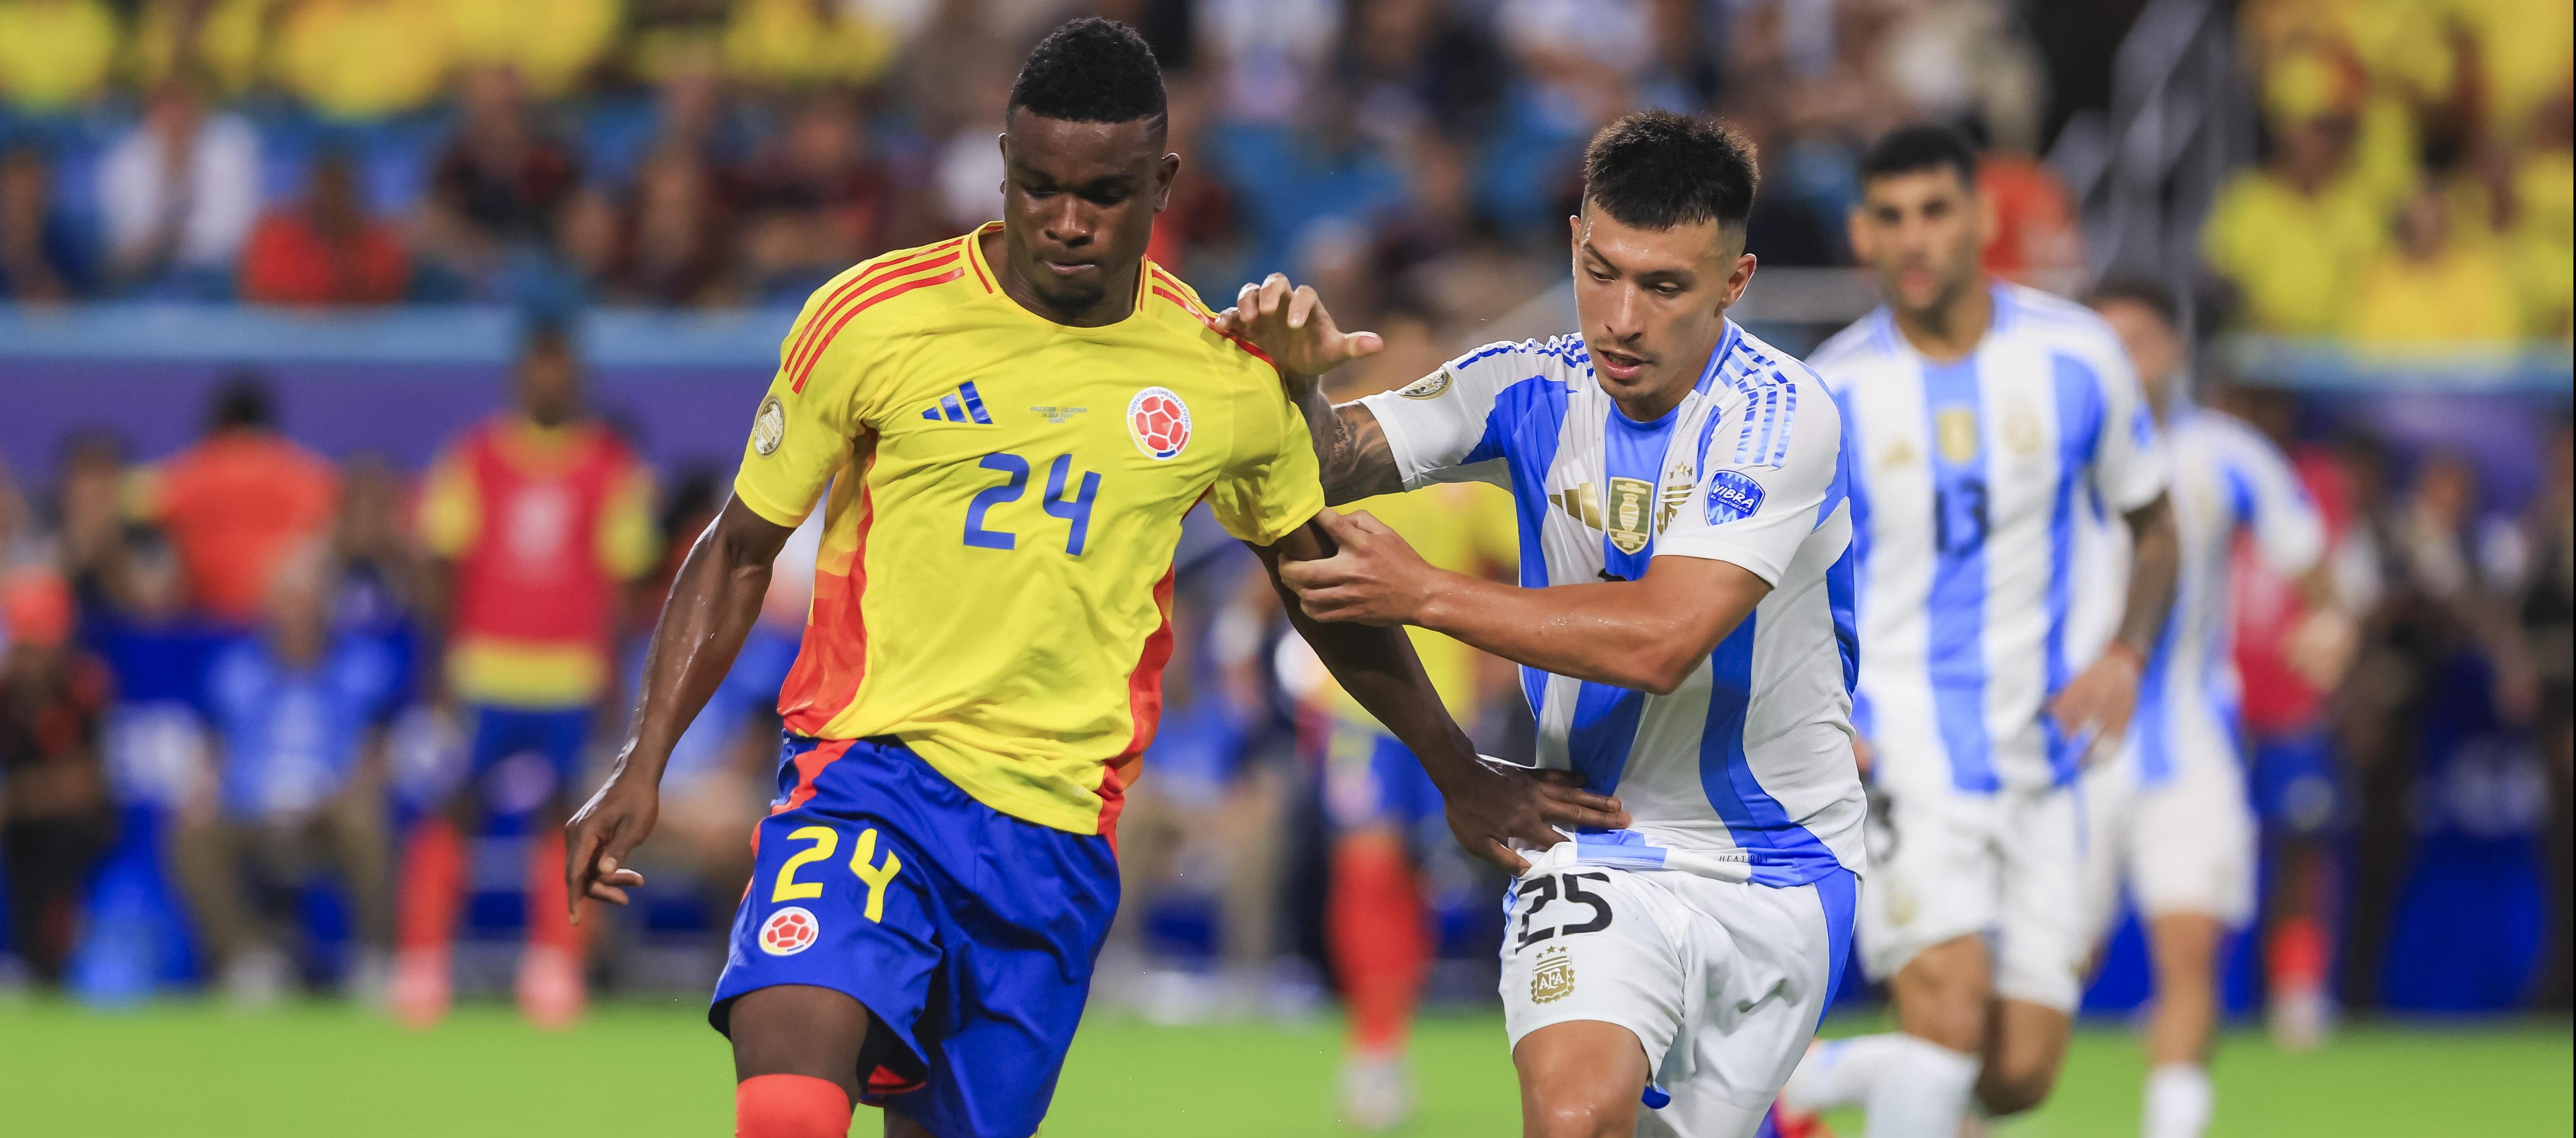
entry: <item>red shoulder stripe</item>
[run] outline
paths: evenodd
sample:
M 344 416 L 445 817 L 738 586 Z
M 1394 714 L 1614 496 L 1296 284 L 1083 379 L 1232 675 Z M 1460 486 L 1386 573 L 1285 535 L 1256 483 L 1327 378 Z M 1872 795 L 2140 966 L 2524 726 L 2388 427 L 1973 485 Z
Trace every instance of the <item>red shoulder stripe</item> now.
M 804 364 L 796 373 L 791 385 L 791 391 L 801 392 L 820 356 L 844 325 L 861 312 L 881 302 L 922 287 L 949 283 L 962 279 L 965 274 L 962 266 L 934 276 L 914 278 L 884 289 L 857 301 L 825 332 Z M 923 264 L 919 268 L 934 268 L 937 264 Z
M 879 283 L 918 268 L 925 268 L 944 251 L 962 242 L 962 237 L 924 249 L 912 256 L 876 266 L 854 277 L 835 290 L 825 303 L 817 308 L 815 317 L 799 335 L 796 345 L 784 362 L 784 369 L 792 371 L 810 367 L 809 355 L 816 351 L 817 330 L 836 318 L 839 308 Z
M 1152 293 L 1173 303 L 1211 329 L 1215 328 L 1215 319 L 1191 306 L 1181 295 L 1166 289 L 1159 285 L 1151 287 Z M 1227 341 L 1266 364 L 1276 367 L 1275 361 L 1251 342 L 1230 334 L 1220 333 Z

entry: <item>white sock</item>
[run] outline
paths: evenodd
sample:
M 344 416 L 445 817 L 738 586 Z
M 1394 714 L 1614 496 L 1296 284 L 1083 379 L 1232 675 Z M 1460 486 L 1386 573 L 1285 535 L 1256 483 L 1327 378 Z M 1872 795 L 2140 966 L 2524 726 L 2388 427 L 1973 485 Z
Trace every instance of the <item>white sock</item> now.
M 2156 1066 L 2150 1071 L 2145 1088 L 2142 1132 L 2143 1138 L 2201 1138 L 2213 1112 L 2214 1090 L 2206 1070 L 2197 1064 L 2176 1063 Z
M 1912 1036 L 1896 1035 L 1893 1052 L 1865 1099 L 1868 1117 L 1867 1138 L 1954 1138 L 1959 1134 L 1981 1066 L 1979 1056 L 1960 1053 Z
M 1778 1097 L 1795 1110 L 1817 1112 L 1861 1105 L 1887 1067 L 1889 1058 L 1903 1052 L 1902 1036 L 1893 1033 L 1817 1041 L 1808 1051 Z

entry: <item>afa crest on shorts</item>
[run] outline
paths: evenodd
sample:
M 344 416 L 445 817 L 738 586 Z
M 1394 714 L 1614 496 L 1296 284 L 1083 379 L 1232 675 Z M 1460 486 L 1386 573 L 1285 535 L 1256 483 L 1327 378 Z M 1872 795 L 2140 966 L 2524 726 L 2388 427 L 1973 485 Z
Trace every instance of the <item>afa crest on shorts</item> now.
M 1535 964 L 1531 978 L 1530 997 L 1534 1003 L 1550 1003 L 1570 995 L 1574 990 L 1576 978 L 1568 950 L 1560 946 L 1544 951 Z
M 811 911 L 801 906 L 789 906 L 774 911 L 763 924 L 758 935 L 758 942 L 763 952 L 775 956 L 793 956 L 811 947 L 819 940 L 819 921 Z
M 1132 397 L 1127 410 L 1127 424 L 1132 438 L 1140 450 L 1148 456 L 1159 461 L 1174 459 L 1186 449 L 1191 435 L 1191 416 L 1185 402 L 1169 388 L 1155 386 L 1142 389 Z

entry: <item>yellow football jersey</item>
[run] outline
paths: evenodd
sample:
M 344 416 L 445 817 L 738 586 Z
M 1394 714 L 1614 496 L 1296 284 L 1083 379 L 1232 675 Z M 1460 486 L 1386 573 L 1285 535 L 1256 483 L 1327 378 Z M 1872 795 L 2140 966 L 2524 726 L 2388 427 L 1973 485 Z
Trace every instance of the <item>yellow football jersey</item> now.
M 1484 576 L 1489 569 L 1512 570 L 1518 565 L 1517 522 L 1511 493 L 1483 483 L 1465 482 L 1433 485 L 1414 492 L 1383 495 L 1350 504 L 1344 510 L 1365 510 L 1399 534 L 1432 566 L 1474 576 Z M 1477 650 L 1453 638 L 1418 627 L 1406 627 L 1425 670 L 1453 717 L 1462 723 L 1473 723 L 1476 715 Z M 1338 683 L 1327 680 L 1327 701 L 1334 714 L 1349 722 L 1375 727 L 1375 720 Z
M 1212 329 L 1210 312 L 1178 278 L 1145 261 L 1132 316 L 1107 327 L 1055 324 L 1003 295 L 978 241 L 979 232 L 861 264 L 814 292 L 782 346 L 780 368 L 758 410 L 734 491 L 747 506 L 778 525 L 798 525 L 830 487 L 806 633 L 779 703 L 788 730 L 828 740 L 893 735 L 983 804 L 1027 821 L 1078 833 L 1109 832 L 1160 713 L 1160 671 L 1170 652 L 1171 561 L 1185 513 L 1204 498 L 1230 534 L 1264 545 L 1307 523 L 1324 505 L 1308 431 L 1265 357 Z

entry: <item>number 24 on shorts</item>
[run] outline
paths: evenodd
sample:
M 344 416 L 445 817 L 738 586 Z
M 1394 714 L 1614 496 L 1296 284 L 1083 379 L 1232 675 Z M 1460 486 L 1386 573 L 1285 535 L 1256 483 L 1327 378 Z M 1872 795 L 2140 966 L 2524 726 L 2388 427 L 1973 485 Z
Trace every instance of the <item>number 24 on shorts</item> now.
M 780 869 L 770 898 L 773 904 L 820 897 L 825 890 L 822 883 L 798 881 L 797 872 L 807 864 L 827 860 L 835 854 L 840 837 L 837 831 L 827 826 L 809 825 L 788 833 L 787 840 L 813 843 L 808 848 L 789 857 Z M 872 827 L 861 832 L 848 868 L 868 889 L 864 915 L 872 922 L 881 922 L 886 888 L 903 866 L 899 857 L 889 849 L 880 863 L 875 855 L 880 831 Z

